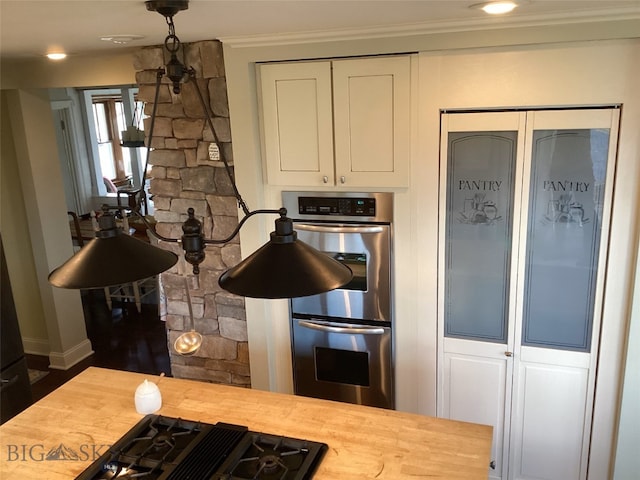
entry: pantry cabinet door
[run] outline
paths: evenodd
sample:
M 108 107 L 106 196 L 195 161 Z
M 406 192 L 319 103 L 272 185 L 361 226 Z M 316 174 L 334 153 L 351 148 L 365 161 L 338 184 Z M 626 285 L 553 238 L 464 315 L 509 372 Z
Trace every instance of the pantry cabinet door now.
M 439 327 L 438 414 L 448 418 L 488 424 L 494 426 L 493 463 L 488 475 L 493 479 L 528 480 L 583 480 L 587 478 L 593 406 L 604 290 L 619 109 L 612 108 L 490 113 L 451 113 L 442 115 L 441 203 L 439 269 Z
M 441 170 L 441 205 L 445 206 L 441 216 L 440 243 L 445 249 L 440 253 L 439 300 L 439 354 L 441 368 L 439 374 L 438 415 L 451 419 L 491 425 L 494 429 L 491 467 L 487 466 L 491 479 L 499 479 L 506 475 L 512 379 L 514 340 L 514 281 L 517 249 L 513 248 L 519 234 L 519 222 L 515 221 L 519 208 L 520 188 L 517 180 L 520 175 L 525 113 L 505 113 L 445 114 L 442 118 L 442 158 L 446 163 Z
M 259 87 L 261 107 L 261 123 L 267 182 L 274 185 L 299 185 L 320 186 L 334 183 L 332 105 L 331 62 L 296 62 L 259 65 Z
M 407 187 L 409 183 L 411 78 L 411 56 L 390 56 L 347 60 L 333 61 L 336 185 L 354 187 L 386 186 L 393 187 Z
M 523 196 L 528 204 L 522 213 L 522 236 L 519 248 L 522 254 L 519 260 L 518 318 L 516 322 L 517 366 L 514 372 L 514 405 L 512 417 L 511 479 L 579 480 L 587 478 L 588 460 L 604 282 L 619 111 L 615 109 L 578 110 L 529 112 L 527 123 Z

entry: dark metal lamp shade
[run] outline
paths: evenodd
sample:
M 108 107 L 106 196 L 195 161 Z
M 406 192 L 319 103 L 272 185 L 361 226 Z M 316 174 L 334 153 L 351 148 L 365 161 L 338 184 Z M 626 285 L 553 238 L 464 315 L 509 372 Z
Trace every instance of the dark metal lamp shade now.
M 178 258 L 176 254 L 159 248 L 125 234 L 118 228 L 96 231 L 96 238 L 90 241 L 78 252 L 62 265 L 51 272 L 48 278 L 50 283 L 56 287 L 74 289 L 84 289 L 106 287 L 124 284 L 148 278 L 167 270 L 177 263 Z
M 221 275 L 219 283 L 222 288 L 237 295 L 256 298 L 291 298 L 312 295 L 332 290 L 348 283 L 353 275 L 349 268 L 314 248 L 298 240 L 290 219 L 285 217 L 276 220 L 276 231 L 272 232 L 270 241 L 240 263 Z

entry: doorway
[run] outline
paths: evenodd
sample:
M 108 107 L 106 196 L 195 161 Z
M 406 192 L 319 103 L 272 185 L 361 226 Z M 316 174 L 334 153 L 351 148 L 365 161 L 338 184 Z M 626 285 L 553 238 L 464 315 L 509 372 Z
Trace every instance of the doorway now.
M 71 130 L 71 115 L 70 108 L 55 108 L 54 104 L 52 110 L 54 118 L 54 126 L 57 140 L 58 153 L 62 175 L 67 210 L 72 211 L 81 211 L 80 193 L 78 189 L 78 177 L 76 169 L 78 162 L 74 155 L 73 144 L 73 133 Z
M 604 282 L 619 115 L 619 108 L 452 113 L 442 114 L 438 312 L 438 416 L 493 425 L 494 435 L 490 479 L 583 479 L 587 477 Z

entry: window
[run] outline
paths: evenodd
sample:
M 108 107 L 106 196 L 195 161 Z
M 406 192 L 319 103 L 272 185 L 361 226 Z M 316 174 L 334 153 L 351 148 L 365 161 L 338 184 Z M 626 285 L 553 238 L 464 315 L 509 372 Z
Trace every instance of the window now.
M 131 178 L 131 170 L 130 155 L 127 162 L 124 161 L 124 155 L 129 153 L 121 145 L 120 133 L 125 127 L 123 104 L 120 96 L 92 96 L 93 115 L 102 174 L 117 185 L 129 183 Z
M 97 196 L 108 196 L 115 195 L 118 189 L 130 187 L 138 188 L 142 178 L 142 162 L 146 154 L 146 150 L 143 145 L 134 147 L 123 146 L 122 132 L 133 127 L 143 130 L 143 114 L 144 104 L 136 100 L 137 88 L 129 87 L 84 90 L 84 101 L 86 110 L 87 130 L 93 159 L 92 170 L 95 176 L 95 185 Z

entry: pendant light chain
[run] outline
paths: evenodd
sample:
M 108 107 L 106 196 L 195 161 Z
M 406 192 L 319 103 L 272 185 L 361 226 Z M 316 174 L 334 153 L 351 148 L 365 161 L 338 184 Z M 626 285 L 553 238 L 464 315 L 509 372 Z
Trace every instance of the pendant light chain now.
M 214 126 L 212 116 L 197 81 L 195 77 L 196 73 L 194 68 L 185 66 L 177 59 L 176 54 L 180 46 L 180 41 L 175 32 L 175 26 L 172 16 L 166 14 L 165 18 L 169 31 L 164 43 L 165 48 L 171 54 L 171 59 L 165 68 L 160 67 L 157 71 L 155 91 L 148 138 L 145 166 L 143 173 L 142 184 L 143 188 L 146 181 L 146 175 L 151 153 L 162 76 L 167 75 L 174 83 L 174 91 L 180 91 L 179 84 L 184 82 L 192 84 L 195 90 L 205 118 L 213 138 L 213 142 L 219 146 L 220 156 L 237 202 L 244 214 L 237 226 L 225 239 L 206 239 L 203 234 L 201 222 L 195 218 L 193 209 L 189 209 L 188 214 L 189 218 L 183 225 L 183 235 L 180 239 L 167 237 L 160 235 L 140 212 L 142 197 L 138 199 L 135 212 L 155 237 L 162 241 L 172 243 L 181 243 L 185 253 L 185 259 L 193 266 L 194 274 L 199 274 L 199 264 L 204 260 L 204 246 L 208 244 L 220 245 L 230 242 L 238 233 L 247 220 L 257 214 L 278 214 L 282 220 L 286 218 L 287 212 L 285 208 L 275 209 L 262 209 L 251 211 L 242 197 L 235 181 L 235 176 L 227 159 Z
M 175 26 L 173 20 L 173 16 L 166 16 L 165 19 L 167 24 L 169 28 L 169 35 L 171 36 L 175 36 Z
M 234 174 L 231 172 L 231 168 L 227 160 L 222 147 L 221 146 L 205 101 L 197 82 L 192 74 L 190 74 L 190 81 L 194 86 L 202 107 L 209 127 L 212 133 L 214 143 L 218 145 L 220 150 L 220 159 L 224 166 L 234 191 L 235 196 L 239 206 L 243 211 L 246 216 L 251 212 L 243 199 L 238 189 L 234 178 Z
M 179 49 L 180 45 L 180 41 L 175 32 L 175 25 L 173 21 L 173 17 L 170 16 L 165 17 L 168 28 L 168 34 L 165 40 L 164 44 L 167 51 L 173 55 L 175 55 Z M 172 46 L 170 48 L 170 42 L 172 42 Z
M 158 105 L 160 85 L 164 71 L 161 67 L 157 72 L 156 79 L 156 85 L 153 108 L 151 117 L 149 134 L 144 167 L 142 173 L 140 191 L 136 203 L 135 213 L 142 219 L 145 224 L 147 223 L 145 216 L 140 213 L 141 211 L 142 201 L 143 195 L 146 195 L 145 190 L 146 178 L 149 162 L 154 129 L 157 111 L 157 105 Z

